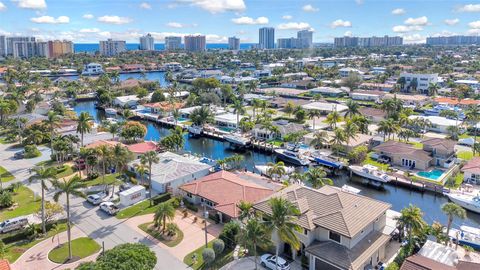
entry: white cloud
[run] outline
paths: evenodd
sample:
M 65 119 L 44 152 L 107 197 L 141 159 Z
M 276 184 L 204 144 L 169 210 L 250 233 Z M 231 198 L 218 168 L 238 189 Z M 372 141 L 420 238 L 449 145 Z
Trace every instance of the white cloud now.
M 455 25 L 459 23 L 459 19 L 457 18 L 453 19 L 446 19 L 445 18 L 444 23 L 451 26 Z
M 314 7 L 310 4 L 306 4 L 308 5 L 304 5 L 302 8 L 303 11 L 308 12 L 315 12 L 319 11 L 319 9 Z
M 122 24 L 127 24 L 133 21 L 131 19 L 127 17 L 114 16 L 110 15 L 104 15 L 106 16 L 99 17 L 97 20 L 100 22 L 104 23 L 121 25 Z
M 459 12 L 480 12 L 480 4 L 469 4 L 461 6 L 456 9 Z
M 425 16 L 421 16 L 423 17 L 413 18 L 409 18 L 403 22 L 407 25 L 412 25 L 423 26 L 428 24 L 428 18 Z
M 186 3 L 191 5 L 196 6 L 209 12 L 213 14 L 228 11 L 241 12 L 245 10 L 246 6 L 243 0 L 177 0 L 178 3 Z
M 281 19 L 287 20 L 291 20 L 293 17 L 290 15 L 285 15 L 281 17 L 283 18 Z
M 351 31 L 346 31 L 344 34 L 344 36 L 349 36 L 349 37 L 353 35 Z
M 47 6 L 45 0 L 13 0 L 13 2 L 16 2 L 18 7 L 20 8 L 29 9 L 43 9 L 47 8 Z
M 457 34 L 457 33 L 452 32 L 445 30 L 442 31 L 437 33 L 436 33 L 431 36 L 435 37 L 450 36 L 458 35 Z
M 82 33 L 96 33 L 100 32 L 100 29 L 96 28 L 83 28 L 85 29 L 80 29 L 79 32 Z
M 70 22 L 70 21 L 69 17 L 65 16 L 60 16 L 56 18 L 55 18 L 51 16 L 42 16 L 38 17 L 35 17 L 30 19 L 31 22 L 42 24 L 66 24 Z
M 185 25 L 177 22 L 170 22 L 166 24 L 168 27 L 175 28 L 182 28 L 186 27 Z
M 480 29 L 469 29 L 467 32 L 468 35 L 480 35 Z
M 408 44 L 419 43 L 425 43 L 427 38 L 419 34 L 414 34 L 412 35 L 404 35 L 403 38 L 404 42 Z
M 478 21 L 474 21 L 469 23 L 468 26 L 473 29 L 480 29 L 480 20 Z
M 405 9 L 401 8 L 397 8 L 391 11 L 393 12 L 390 12 L 394 15 L 402 15 L 406 13 Z
M 302 22 L 290 22 L 286 23 L 283 23 L 278 25 L 277 28 L 280 30 L 298 30 L 311 29 L 310 25 L 308 23 Z
M 90 14 L 84 14 L 82 17 L 85 19 L 93 19 L 94 17 L 94 15 Z
M 150 4 L 146 2 L 142 2 L 139 7 L 142 9 L 150 9 L 152 8 Z
M 415 31 L 422 31 L 423 29 L 423 27 L 416 25 L 397 25 L 392 28 L 392 31 L 398 33 L 405 33 Z
M 269 23 L 269 19 L 266 17 L 259 17 L 255 19 L 250 17 L 242 16 L 244 17 L 234 18 L 233 17 L 232 22 L 236 24 L 243 25 L 262 25 L 267 24 Z
M 0 3 L 0 11 L 5 11 L 6 10 L 6 6 L 1 2 Z
M 333 21 L 330 25 L 331 28 L 346 27 L 352 27 L 352 25 L 350 21 L 345 21 L 341 19 L 340 19 Z

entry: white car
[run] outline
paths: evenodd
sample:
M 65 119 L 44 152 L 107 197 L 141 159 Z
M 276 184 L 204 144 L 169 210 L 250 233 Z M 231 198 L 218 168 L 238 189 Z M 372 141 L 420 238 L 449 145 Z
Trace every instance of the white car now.
M 107 214 L 111 215 L 115 215 L 119 210 L 119 208 L 112 202 L 104 202 L 100 203 L 100 209 L 107 213 Z
M 87 201 L 94 205 L 98 205 L 104 200 L 102 199 L 106 197 L 106 194 L 104 193 L 99 193 L 95 194 L 92 194 L 87 196 Z
M 278 257 L 278 267 L 276 267 L 276 256 L 271 254 L 265 254 L 261 256 L 261 265 L 266 268 L 273 270 L 290 270 L 290 265 L 286 260 L 281 257 Z

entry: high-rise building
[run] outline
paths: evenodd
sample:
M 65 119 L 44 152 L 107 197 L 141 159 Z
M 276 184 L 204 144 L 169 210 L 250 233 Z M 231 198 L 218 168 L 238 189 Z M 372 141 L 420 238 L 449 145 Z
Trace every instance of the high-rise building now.
M 298 44 L 298 40 L 299 39 L 291 37 L 293 38 L 281 38 L 277 39 L 277 48 L 282 49 L 293 49 L 297 48 Z
M 259 48 L 262 49 L 274 49 L 275 47 L 275 29 L 272 27 L 264 27 L 259 29 Z
M 67 40 L 62 41 L 58 40 L 53 40 L 55 41 L 48 41 L 48 57 L 51 58 L 56 58 L 66 54 L 70 54 L 74 52 L 73 45 L 74 44 L 70 41 L 65 41 Z
M 229 50 L 239 50 L 240 48 L 240 39 L 234 36 L 233 37 L 229 37 L 228 40 L 228 46 Z
M 35 37 L 7 37 L 6 40 L 6 54 L 12 56 L 14 55 L 14 43 L 19 42 L 35 42 Z
M 185 50 L 193 52 L 198 52 L 205 51 L 206 49 L 206 36 L 202 35 L 198 35 L 194 36 L 195 35 L 184 36 Z
M 390 46 L 399 46 L 403 45 L 403 38 L 398 36 L 391 37 L 387 36 L 381 37 L 347 37 L 349 36 L 334 38 L 334 46 L 337 47 L 376 47 L 383 46 L 381 47 Z
M 182 38 L 179 36 L 169 36 L 165 37 L 165 50 L 174 51 L 172 50 L 177 50 L 181 49 L 181 42 Z
M 309 48 L 313 48 L 313 31 L 307 30 L 302 30 L 297 32 L 297 48 L 301 48 L 304 49 Z
M 20 58 L 41 57 L 47 57 L 49 53 L 48 50 L 48 44 L 47 42 L 35 41 L 17 41 L 12 44 L 13 53 L 13 57 L 16 58 Z
M 480 45 L 480 36 L 442 36 L 438 37 L 427 37 L 426 42 L 427 45 Z
M 0 57 L 5 56 L 6 56 L 6 37 L 4 36 L 0 36 Z
M 141 36 L 140 39 L 140 50 L 147 50 L 151 51 L 155 50 L 154 43 L 154 38 L 150 35 L 152 34 L 148 34 L 144 36 Z
M 126 51 L 126 41 L 107 39 L 109 40 L 104 41 L 100 41 L 99 44 L 100 54 L 106 56 L 114 56 L 118 54 Z

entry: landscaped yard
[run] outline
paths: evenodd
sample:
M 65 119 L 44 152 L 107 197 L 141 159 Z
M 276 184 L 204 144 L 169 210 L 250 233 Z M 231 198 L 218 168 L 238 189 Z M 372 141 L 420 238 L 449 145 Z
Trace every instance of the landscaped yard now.
M 122 181 L 116 178 L 120 175 L 117 173 L 113 174 L 105 175 L 105 181 L 104 183 L 103 178 L 100 174 L 100 176 L 96 178 L 91 180 L 86 180 L 82 182 L 88 186 L 92 186 L 105 184 L 110 185 L 113 183 L 120 184 L 122 183 Z
M 88 237 L 83 237 L 75 239 L 71 241 L 72 248 L 72 252 L 73 260 L 76 260 L 84 258 L 96 253 L 100 250 L 100 245 L 92 239 Z M 52 261 L 56 263 L 63 263 L 67 261 L 69 252 L 67 243 L 63 243 L 60 247 L 55 248 L 48 253 L 48 258 Z
M 12 207 L 14 210 L 4 209 L 0 210 L 0 222 L 11 218 L 30 214 L 34 213 L 39 209 L 41 201 L 41 197 L 37 197 L 34 201 L 34 193 L 28 188 L 22 185 L 16 192 L 13 197 L 13 201 L 18 205 L 16 207 Z
M 204 246 L 203 246 L 199 248 L 186 255 L 183 261 L 185 264 L 195 270 L 200 269 L 207 269 L 207 267 L 204 264 L 202 256 L 202 252 L 204 248 Z M 221 267 L 230 262 L 233 261 L 233 249 L 228 249 L 226 246 L 225 249 L 223 253 L 216 257 L 215 261 L 208 267 L 208 269 L 220 269 Z M 193 260 L 192 258 L 193 254 L 196 254 L 196 262 L 197 263 L 193 264 Z M 208 248 L 212 248 L 213 244 L 213 240 L 208 243 Z
M 472 159 L 473 157 L 473 152 L 471 151 L 464 151 L 457 153 L 457 157 L 464 160 L 468 160 L 467 161 Z
M 73 174 L 74 172 L 71 166 L 67 165 L 63 165 L 62 167 L 58 168 L 56 168 L 57 170 L 56 178 L 62 178 Z
M 362 165 L 369 164 L 377 167 L 383 170 L 383 171 L 387 171 L 387 170 L 390 166 L 387 164 L 378 162 L 372 159 L 371 156 L 374 153 L 372 152 L 368 154 L 366 159 L 365 160 L 362 164 Z
M 183 232 L 179 229 L 177 230 L 175 238 L 171 239 L 172 240 L 167 239 L 166 240 L 160 230 L 159 230 L 155 228 L 154 229 L 153 222 L 150 222 L 139 225 L 138 227 L 150 235 L 169 247 L 174 247 L 180 243 L 183 239 Z
M 153 206 L 150 206 L 150 200 L 148 199 L 145 200 L 124 209 L 123 209 L 117 213 L 116 217 L 120 219 L 124 219 L 147 214 L 154 213 L 157 209 L 158 204 L 164 202 L 168 201 L 172 202 L 177 199 L 173 197 L 168 193 L 166 193 L 154 197 L 153 200 Z
M 15 177 L 8 171 L 3 167 L 0 166 L 0 174 L 1 182 L 7 182 L 13 180 Z

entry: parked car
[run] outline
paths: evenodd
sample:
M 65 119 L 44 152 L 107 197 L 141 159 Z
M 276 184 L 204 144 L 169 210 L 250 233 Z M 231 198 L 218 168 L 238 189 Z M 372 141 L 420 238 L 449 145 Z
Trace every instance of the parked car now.
M 27 217 L 23 217 L 25 216 L 21 217 L 18 217 L 6 220 L 0 223 L 0 233 L 4 233 L 24 228 L 28 223 L 28 221 Z
M 278 257 L 278 267 L 276 267 L 276 256 L 275 256 L 271 254 L 265 254 L 261 256 L 261 265 L 266 268 L 273 270 L 290 270 L 290 265 L 286 260 L 281 257 Z
M 93 204 L 94 205 L 99 205 L 103 200 L 106 196 L 106 194 L 102 192 L 101 193 L 93 194 L 87 196 L 87 201 Z
M 14 154 L 14 158 L 17 159 L 23 159 L 25 154 L 25 152 L 26 151 L 22 150 L 20 151 L 19 151 Z
M 133 185 L 131 183 L 125 182 L 126 183 L 122 183 L 119 188 L 120 190 L 120 192 L 126 190 L 130 189 Z
M 100 203 L 100 209 L 107 213 L 107 214 L 111 215 L 115 215 L 119 210 L 119 208 L 112 202 L 104 202 Z

